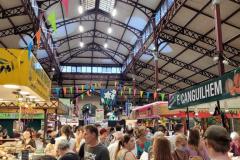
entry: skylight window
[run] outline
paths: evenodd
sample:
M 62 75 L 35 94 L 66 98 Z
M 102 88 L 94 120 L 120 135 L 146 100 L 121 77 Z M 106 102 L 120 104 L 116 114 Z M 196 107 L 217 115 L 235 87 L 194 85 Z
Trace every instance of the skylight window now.
M 96 8 L 95 7 L 96 0 L 82 0 L 82 4 L 83 4 L 85 10 L 88 10 Z
M 113 11 L 115 3 L 115 0 L 100 0 L 99 9 L 103 10 L 104 11 L 110 13 Z

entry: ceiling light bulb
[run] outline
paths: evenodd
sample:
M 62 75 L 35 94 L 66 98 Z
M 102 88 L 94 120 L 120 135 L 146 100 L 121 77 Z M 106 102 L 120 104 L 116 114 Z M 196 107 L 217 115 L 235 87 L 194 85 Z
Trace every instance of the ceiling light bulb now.
M 221 61 L 224 63 L 222 64 L 228 65 L 230 63 L 226 60 Z
M 218 61 L 219 59 L 219 57 L 218 56 L 214 56 L 213 59 L 213 61 Z
M 117 10 L 115 9 L 113 9 L 112 14 L 113 17 L 115 17 L 117 13 Z
M 81 24 L 79 27 L 79 31 L 82 33 L 84 30 L 84 28 Z
M 110 26 L 108 29 L 108 33 L 111 34 L 112 32 L 112 28 Z
M 83 14 L 84 10 L 83 6 L 81 4 L 78 8 L 78 10 L 79 14 Z
M 108 44 L 106 42 L 104 45 L 104 48 L 107 48 L 108 46 Z
M 29 93 L 30 92 L 23 91 L 18 92 L 22 95 L 28 95 Z
M 52 71 L 55 71 L 55 68 L 52 68 Z
M 79 43 L 81 48 L 85 47 L 84 46 L 84 43 L 82 42 Z
M 23 98 L 18 98 L 18 101 L 23 101 Z
M 34 99 L 37 97 L 35 96 L 29 96 L 29 98 Z
M 13 85 L 7 84 L 9 85 L 2 85 L 6 88 L 12 89 L 16 89 L 20 87 L 17 85 Z

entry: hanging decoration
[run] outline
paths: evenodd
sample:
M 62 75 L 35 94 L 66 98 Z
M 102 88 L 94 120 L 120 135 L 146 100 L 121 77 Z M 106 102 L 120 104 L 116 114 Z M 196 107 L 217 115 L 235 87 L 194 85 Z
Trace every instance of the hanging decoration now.
M 84 97 L 84 94 L 81 94 L 81 98 L 83 101 Z
M 93 91 L 95 91 L 95 88 L 93 84 L 91 87 L 92 92 Z
M 136 95 L 137 89 L 135 88 L 133 92 L 134 98 Z
M 73 94 L 73 87 L 68 88 L 70 89 L 70 93 Z
M 57 96 L 58 97 L 60 97 L 60 88 L 55 88 Z
M 96 82 L 95 85 L 96 90 L 98 86 Z
M 87 96 L 91 96 L 91 94 L 89 90 L 85 93 L 87 93 Z
M 63 92 L 65 96 L 67 93 L 67 88 L 65 87 L 63 87 Z
M 78 94 L 78 86 L 75 86 L 76 94 Z
M 47 19 L 48 19 L 49 23 L 50 23 L 53 30 L 55 33 L 57 31 L 56 22 L 56 11 L 55 13 L 54 11 L 50 13 Z
M 143 95 L 143 91 L 140 91 L 140 96 L 142 99 Z
M 122 97 L 123 94 L 123 91 L 121 89 L 120 93 Z
M 68 11 L 69 1 L 67 0 L 62 0 L 62 3 L 65 9 L 66 14 L 68 17 Z
M 83 93 L 84 90 L 84 85 L 81 85 L 81 89 Z
M 31 41 L 28 45 L 28 60 L 30 60 L 32 48 L 33 48 L 33 42 Z
M 126 90 L 126 86 L 123 86 L 124 93 Z
M 161 99 L 163 101 L 164 101 L 165 95 L 165 93 L 160 93 Z
M 157 98 L 157 91 L 155 91 L 154 94 L 154 100 L 158 99 Z
M 39 49 L 40 48 L 41 36 L 41 29 L 39 27 L 39 29 L 36 33 L 37 48 Z
M 115 81 L 115 90 L 117 87 L 117 81 Z
M 132 88 L 129 87 L 129 94 L 130 96 L 132 92 Z
M 147 94 L 147 98 L 148 100 L 150 96 L 150 92 L 145 93 Z
M 89 89 L 88 84 L 85 84 L 85 90 L 88 90 Z
M 115 104 L 116 102 L 116 90 L 109 90 L 105 89 L 105 91 L 103 88 L 100 97 L 101 95 L 101 102 L 106 105 L 111 106 Z

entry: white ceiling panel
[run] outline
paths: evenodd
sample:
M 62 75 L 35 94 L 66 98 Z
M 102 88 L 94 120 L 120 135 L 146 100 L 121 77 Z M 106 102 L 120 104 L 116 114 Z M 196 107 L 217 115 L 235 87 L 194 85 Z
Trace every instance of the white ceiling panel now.
M 187 50 L 182 54 L 177 57 L 177 60 L 187 63 L 191 62 L 202 56 L 202 55 L 192 50 L 189 49 Z
M 196 12 L 186 8 L 183 8 L 179 10 L 177 14 L 173 17 L 172 22 L 177 24 L 181 26 L 184 26 L 196 13 Z
M 213 19 L 201 14 L 199 16 L 195 17 L 195 18 L 187 27 L 187 28 L 192 30 L 198 33 L 203 34 L 204 34 L 214 27 L 214 24 Z M 207 24 L 209 25 L 206 25 Z
M 166 65 L 166 67 L 165 65 L 163 69 L 169 72 L 174 72 L 180 69 L 181 67 L 178 66 L 174 64 L 170 63 Z
M 109 59 L 93 59 L 93 63 L 98 64 L 116 64 L 113 60 Z
M 212 58 L 208 57 L 204 57 L 194 63 L 192 65 L 198 68 L 203 69 L 204 69 L 214 64 L 214 62 Z
M 162 0 L 147 0 L 149 1 L 144 0 L 140 0 L 137 2 L 145 6 L 154 10 L 158 7 L 161 1 Z
M 137 39 L 136 35 L 130 31 L 128 30 L 127 29 L 123 37 L 123 41 L 127 42 L 131 44 L 135 44 L 135 43 Z
M 129 25 L 140 30 L 143 30 L 146 25 L 148 21 L 148 19 L 145 14 L 140 11 L 135 9 L 133 14 L 129 22 Z
M 175 74 L 181 77 L 185 78 L 190 76 L 194 74 L 194 73 L 196 73 L 189 70 L 183 69 L 181 70 L 176 73 Z
M 124 23 L 126 23 L 126 21 L 131 14 L 131 13 L 133 9 L 133 7 L 129 5 L 123 4 L 125 3 L 117 2 L 116 8 L 118 12 L 117 11 L 116 19 Z M 125 12 L 120 12 L 123 11 Z

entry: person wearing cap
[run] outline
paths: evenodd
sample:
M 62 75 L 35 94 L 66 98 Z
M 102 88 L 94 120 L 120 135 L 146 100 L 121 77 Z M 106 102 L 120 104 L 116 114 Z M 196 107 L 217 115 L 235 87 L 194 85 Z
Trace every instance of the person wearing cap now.
M 204 135 L 205 140 L 205 144 L 210 158 L 212 159 L 210 160 L 230 160 L 230 158 L 228 156 L 228 152 L 230 149 L 230 144 L 231 140 L 229 135 L 226 129 L 220 126 L 214 125 L 213 125 L 208 128 L 207 129 Z

